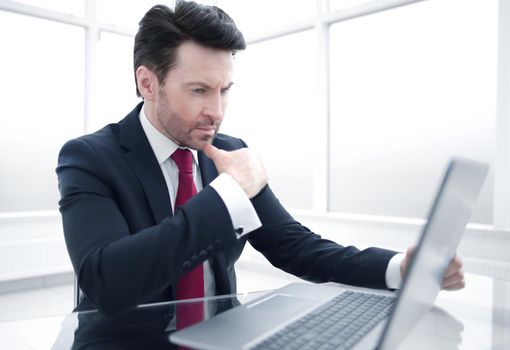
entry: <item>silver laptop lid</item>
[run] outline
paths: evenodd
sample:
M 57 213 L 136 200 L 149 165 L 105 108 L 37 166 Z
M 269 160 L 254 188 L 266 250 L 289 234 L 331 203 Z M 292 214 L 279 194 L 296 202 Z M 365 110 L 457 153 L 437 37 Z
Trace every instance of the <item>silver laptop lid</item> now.
M 488 164 L 465 159 L 455 158 L 450 162 L 438 192 L 429 213 L 427 222 L 420 237 L 416 250 L 409 266 L 408 272 L 392 314 L 383 334 L 378 349 L 394 349 L 410 332 L 421 316 L 425 314 L 433 304 L 436 297 L 441 288 L 442 278 L 449 264 L 455 253 L 476 202 L 489 169 Z

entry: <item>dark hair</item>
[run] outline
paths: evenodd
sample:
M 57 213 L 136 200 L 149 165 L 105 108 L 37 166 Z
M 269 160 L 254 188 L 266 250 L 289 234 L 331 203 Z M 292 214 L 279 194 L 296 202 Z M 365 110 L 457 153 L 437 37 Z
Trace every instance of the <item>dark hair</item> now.
M 243 50 L 246 46 L 245 40 L 233 21 L 224 11 L 217 7 L 198 4 L 194 2 L 177 0 L 173 11 L 165 5 L 156 5 L 147 12 L 139 23 L 139 28 L 135 37 L 134 50 L 134 61 L 135 81 L 136 83 L 136 69 L 143 64 L 156 74 L 159 83 L 162 84 L 167 73 L 176 64 L 177 54 L 177 48 L 185 41 L 191 40 L 203 46 L 230 51 L 234 54 L 237 50 Z M 136 85 L 137 96 L 141 95 Z

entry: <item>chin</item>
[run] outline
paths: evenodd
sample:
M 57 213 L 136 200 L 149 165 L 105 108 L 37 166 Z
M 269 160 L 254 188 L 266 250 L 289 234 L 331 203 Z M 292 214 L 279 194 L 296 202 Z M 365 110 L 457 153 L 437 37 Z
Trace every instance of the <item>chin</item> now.
M 214 137 L 209 137 L 207 138 L 202 140 L 198 140 L 190 143 L 188 146 L 189 147 L 196 150 L 203 150 L 206 145 L 208 144 L 212 144 Z

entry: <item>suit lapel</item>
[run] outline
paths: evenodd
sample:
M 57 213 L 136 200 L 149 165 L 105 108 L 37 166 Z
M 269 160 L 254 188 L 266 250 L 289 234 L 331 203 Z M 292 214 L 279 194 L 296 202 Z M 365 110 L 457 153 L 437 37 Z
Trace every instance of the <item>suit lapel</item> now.
M 166 184 L 160 167 L 139 121 L 139 113 L 143 103 L 140 103 L 120 124 L 119 139 L 120 145 L 126 149 L 125 159 L 139 179 L 144 191 L 154 217 L 156 223 L 160 223 L 163 219 L 172 214 L 172 208 Z
M 214 164 L 212 160 L 207 157 L 202 151 L 198 151 L 198 159 L 203 187 L 207 186 L 212 180 L 218 176 L 218 173 Z

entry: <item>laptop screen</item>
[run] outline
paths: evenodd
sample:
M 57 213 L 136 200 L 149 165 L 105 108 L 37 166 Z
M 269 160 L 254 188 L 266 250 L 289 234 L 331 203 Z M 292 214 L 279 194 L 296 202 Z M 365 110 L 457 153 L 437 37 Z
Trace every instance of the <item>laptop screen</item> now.
M 420 241 L 410 263 L 408 271 L 391 317 L 384 332 L 379 349 L 394 349 L 432 305 L 440 289 L 443 277 L 459 243 L 470 217 L 488 171 L 488 164 L 462 159 L 453 159 L 450 163 L 429 213 L 428 219 L 421 236 Z

